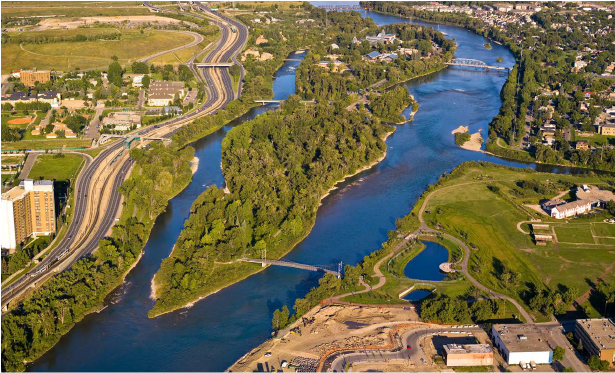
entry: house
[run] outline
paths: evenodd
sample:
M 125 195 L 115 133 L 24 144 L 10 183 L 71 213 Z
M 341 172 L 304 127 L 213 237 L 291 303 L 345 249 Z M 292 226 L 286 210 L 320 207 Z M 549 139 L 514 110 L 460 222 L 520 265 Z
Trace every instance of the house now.
M 601 135 L 614 136 L 615 136 L 615 123 L 603 123 L 599 125 L 599 132 Z
M 339 49 L 339 45 L 338 45 L 334 43 L 332 44 L 330 45 L 332 46 L 330 46 L 332 50 L 334 50 Z
M 591 211 L 592 207 L 592 202 L 587 200 L 578 200 L 571 202 L 567 203 L 553 207 L 550 212 L 551 217 L 553 217 L 557 219 L 561 219 L 570 217 L 585 213 Z
M 502 12 L 509 12 L 513 10 L 513 6 L 511 4 L 507 3 L 494 3 L 496 4 L 492 4 L 493 8 L 497 11 Z
M 613 367 L 615 364 L 615 324 L 613 320 L 605 318 L 598 318 L 594 319 L 580 319 L 576 320 L 575 331 L 575 337 L 582 342 L 583 348 L 591 354 L 597 356 L 602 360 L 607 360 Z
M 379 43 L 388 44 L 392 44 L 396 38 L 396 34 L 386 34 L 384 30 L 382 30 L 378 35 L 374 36 L 366 36 L 366 40 L 372 45 L 375 45 Z
M 132 87 L 142 87 L 143 85 L 142 81 L 144 76 L 142 75 L 138 76 L 133 77 L 132 83 Z
M 67 125 L 61 122 L 54 122 L 53 125 L 53 130 L 44 137 L 54 139 L 59 137 L 58 133 L 57 132 L 63 131 L 64 133 L 64 137 L 67 138 L 77 138 L 77 136 L 71 129 L 67 127 Z M 41 134 L 44 128 L 40 128 L 39 130 Z
M 377 51 L 373 51 L 363 57 L 364 60 L 371 61 L 376 61 L 380 55 L 380 52 Z
M 589 150 L 589 145 L 587 140 L 578 140 L 575 145 L 575 149 L 578 150 Z
M 167 106 L 171 104 L 174 100 L 177 95 L 181 99 L 186 93 L 183 82 L 174 82 L 156 81 L 151 83 L 148 92 L 148 106 Z
M 551 364 L 553 359 L 553 353 L 541 331 L 536 325 L 530 324 L 493 324 L 491 332 L 495 346 L 499 349 L 504 359 L 509 365 L 513 365 L 523 363 L 525 364 L 533 362 L 537 364 Z

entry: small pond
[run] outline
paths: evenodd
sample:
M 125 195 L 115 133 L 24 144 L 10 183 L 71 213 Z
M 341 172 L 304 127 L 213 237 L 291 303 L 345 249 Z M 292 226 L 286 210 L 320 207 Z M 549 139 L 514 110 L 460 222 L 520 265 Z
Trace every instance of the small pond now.
M 415 302 L 420 300 L 426 297 L 431 294 L 431 291 L 422 289 L 418 289 L 420 290 L 414 290 L 404 296 L 403 299 L 411 302 Z
M 449 254 L 447 249 L 443 246 L 437 243 L 429 241 L 424 241 L 425 249 L 409 262 L 404 269 L 404 273 L 408 278 L 421 280 L 436 281 L 442 280 L 447 276 L 439 271 L 439 266 L 440 264 L 448 261 Z

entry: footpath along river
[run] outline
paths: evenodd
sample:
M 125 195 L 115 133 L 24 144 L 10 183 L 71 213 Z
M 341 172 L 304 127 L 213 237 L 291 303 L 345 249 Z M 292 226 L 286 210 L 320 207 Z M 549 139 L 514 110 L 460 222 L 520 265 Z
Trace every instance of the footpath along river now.
M 258 107 L 228 126 L 194 144 L 200 163 L 190 185 L 170 202 L 166 212 L 157 219 L 141 260 L 126 278 L 126 283 L 109 296 L 107 309 L 88 316 L 63 337 L 57 345 L 28 368 L 34 371 L 222 371 L 270 336 L 272 312 L 285 304 L 291 308 L 295 298 L 304 296 L 322 275 L 290 268 L 271 267 L 198 302 L 194 306 L 149 320 L 146 312 L 154 305 L 150 297 L 150 283 L 162 260 L 168 256 L 188 216 L 191 204 L 208 185 L 224 183 L 220 168 L 220 142 L 230 128 L 265 111 L 267 107 Z M 402 125 L 387 139 L 388 155 L 380 164 L 345 181 L 322 202 L 313 231 L 285 259 L 308 264 L 356 263 L 387 240 L 387 231 L 393 229 L 395 219 L 407 214 L 422 192 L 441 175 L 464 161 L 479 160 L 522 166 L 526 165 L 506 161 L 480 153 L 463 150 L 455 145 L 451 131 L 463 124 L 475 133 L 479 128 L 486 135 L 489 121 L 496 115 L 501 104 L 499 93 L 507 77 L 507 73 L 478 71 L 458 68 L 449 68 L 405 84 L 421 106 L 412 123 Z M 482 46 L 487 40 L 462 28 L 442 25 L 438 27 L 459 44 L 456 57 L 476 58 L 493 64 L 497 57 L 504 57 L 501 65 L 512 67 L 515 59 L 507 49 L 494 43 L 489 51 Z M 282 99 L 294 92 L 294 68 L 299 64 L 295 61 L 285 63 L 276 76 L 274 90 L 276 98 Z M 408 20 L 364 11 L 380 25 Z M 537 166 L 544 171 L 568 172 L 571 170 Z

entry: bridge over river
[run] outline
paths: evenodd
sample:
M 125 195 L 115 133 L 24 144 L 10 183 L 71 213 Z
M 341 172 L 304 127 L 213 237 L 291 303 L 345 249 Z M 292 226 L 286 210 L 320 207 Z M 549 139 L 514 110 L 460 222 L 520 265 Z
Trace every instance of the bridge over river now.
M 319 272 L 330 273 L 334 275 L 339 278 L 341 277 L 342 267 L 342 262 L 337 264 L 321 265 L 313 265 L 297 263 L 289 261 L 281 260 L 260 259 L 252 258 L 245 258 L 239 260 L 252 263 L 260 263 L 264 267 L 270 265 L 281 266 L 301 269 L 310 271 Z
M 469 67 L 484 68 L 488 70 L 505 70 L 510 71 L 510 67 L 498 66 L 492 66 L 488 65 L 483 61 L 474 59 L 462 58 L 455 58 L 450 61 L 444 64 L 451 66 L 460 66 Z

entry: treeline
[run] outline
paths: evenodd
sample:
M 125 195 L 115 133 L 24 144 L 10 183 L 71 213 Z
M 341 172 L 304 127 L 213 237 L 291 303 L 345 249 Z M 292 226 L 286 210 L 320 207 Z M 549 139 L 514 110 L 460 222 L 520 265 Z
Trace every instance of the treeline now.
M 21 371 L 25 369 L 25 364 L 36 359 L 50 348 L 79 321 L 87 314 L 101 307 L 105 296 L 123 281 L 123 277 L 135 262 L 140 255 L 156 215 L 164 210 L 167 200 L 175 193 L 184 188 L 190 179 L 191 171 L 187 160 L 192 159 L 194 150 L 189 147 L 181 151 L 154 144 L 152 148 L 146 151 L 137 149 L 130 152 L 136 161 L 136 167 L 142 172 L 133 172 L 131 176 L 122 186 L 120 190 L 125 195 L 126 205 L 137 206 L 137 216 L 146 215 L 146 219 L 131 217 L 114 226 L 111 236 L 100 241 L 98 249 L 91 255 L 81 259 L 70 268 L 53 277 L 49 280 L 19 307 L 2 316 L 2 371 Z
M 379 96 L 370 93 L 370 101 L 369 106 L 375 116 L 386 122 L 393 123 L 398 123 L 406 121 L 406 118 L 401 114 L 407 107 L 412 106 L 412 110 L 414 111 L 418 110 L 418 104 L 412 97 L 406 87 L 399 86 L 393 89 L 385 91 Z
M 24 268 L 28 262 L 44 249 L 46 248 L 51 240 L 51 237 L 42 237 L 37 239 L 31 244 L 23 248 L 18 248 L 15 253 L 4 256 L 2 256 L 2 281 L 3 281 L 12 274 Z
M 347 28 L 344 33 L 335 34 L 329 41 L 311 49 L 297 70 L 296 84 L 298 93 L 305 99 L 344 99 L 349 94 L 369 87 L 385 79 L 385 88 L 414 77 L 441 69 L 446 61 L 453 57 L 456 46 L 455 42 L 445 38 L 443 34 L 432 28 L 403 23 L 388 25 L 379 29 L 371 21 L 357 24 L 355 28 Z M 382 53 L 395 53 L 399 47 L 417 49 L 417 52 L 409 56 L 401 55 L 389 62 L 372 62 L 363 60 L 363 56 L 375 49 L 365 40 L 358 44 L 352 42 L 354 37 L 363 38 L 367 34 L 376 34 L 382 30 L 395 34 L 399 40 L 391 45 L 378 44 L 375 48 Z M 347 70 L 336 72 L 317 64 L 329 54 L 337 54 L 339 61 L 348 66 Z M 432 46 L 432 42 L 441 50 L 436 52 Z M 331 49 L 332 42 L 339 46 L 335 49 Z
M 31 34 L 24 34 L 11 36 L 4 33 L 2 35 L 2 44 L 19 44 L 23 43 L 38 44 L 56 43 L 65 42 L 80 42 L 104 40 L 120 40 L 123 34 L 116 32 L 111 33 L 105 33 L 90 35 L 78 34 L 71 36 L 55 36 L 40 34 L 35 35 Z
M 472 298 L 472 303 L 465 299 L 451 298 L 446 295 L 441 294 L 434 298 L 428 298 L 421 303 L 420 312 L 421 319 L 425 322 L 445 323 L 459 323 L 463 324 L 474 323 L 482 323 L 491 320 L 504 318 L 506 309 L 505 301 L 500 299 L 490 299 Z
M 322 103 L 315 105 L 302 105 L 298 96 L 290 96 L 279 111 L 266 113 L 229 131 L 222 143 L 222 166 L 228 193 L 214 186 L 205 191 L 193 204 L 191 213 L 170 257 L 164 260 L 155 278 L 158 299 L 149 314 L 154 316 L 177 308 L 258 270 L 255 265 L 236 261 L 242 258 L 259 257 L 266 248 L 268 258 L 279 258 L 301 240 L 313 225 L 320 199 L 335 183 L 381 157 L 386 147 L 382 139 L 391 128 L 376 120 L 369 120 L 365 111 L 347 111 L 343 106 Z

